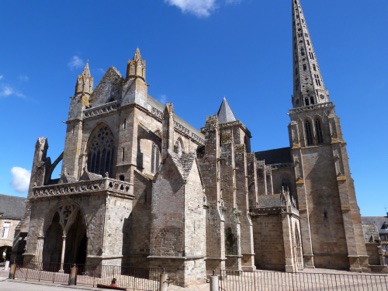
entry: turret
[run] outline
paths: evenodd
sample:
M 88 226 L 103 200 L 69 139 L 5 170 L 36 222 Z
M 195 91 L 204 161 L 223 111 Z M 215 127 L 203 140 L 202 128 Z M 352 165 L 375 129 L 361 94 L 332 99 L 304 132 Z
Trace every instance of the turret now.
M 85 108 L 89 107 L 89 103 L 90 97 L 93 92 L 94 80 L 90 73 L 89 66 L 87 62 L 82 73 L 82 74 L 78 76 L 74 95 L 72 98 L 69 113 L 68 120 L 79 119 L 81 118 L 82 112 Z
M 122 106 L 133 104 L 137 104 L 143 107 L 147 107 L 148 86 L 146 83 L 146 61 L 142 59 L 139 48 L 138 50 L 137 48 L 133 59 L 128 61 L 127 68 L 126 77 L 125 82 L 123 87 Z
M 133 58 L 133 60 L 128 61 L 127 68 L 126 78 L 142 78 L 145 82 L 146 68 L 146 61 L 142 59 L 139 48 L 137 48 L 135 54 Z
M 79 75 L 77 81 L 76 86 L 75 95 L 82 94 L 91 95 L 93 91 L 93 83 L 94 81 L 92 76 L 91 78 L 91 76 L 88 63 L 86 63 L 86 64 L 83 71 L 81 75 Z
M 224 123 L 230 122 L 237 121 L 237 120 L 230 106 L 225 97 L 224 98 L 220 107 L 217 113 L 218 122 L 221 124 Z

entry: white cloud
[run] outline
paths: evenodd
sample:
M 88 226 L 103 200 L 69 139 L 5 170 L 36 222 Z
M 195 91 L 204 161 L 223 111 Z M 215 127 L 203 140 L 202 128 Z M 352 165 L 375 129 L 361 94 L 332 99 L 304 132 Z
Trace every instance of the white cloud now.
M 7 82 L 5 82 L 5 80 L 4 75 L 0 75 L 0 98 L 3 97 L 15 96 L 23 98 L 27 97 L 26 96 Z M 23 76 L 24 78 L 28 78 L 27 76 Z M 20 77 L 19 79 L 21 80 Z
M 216 0 L 165 0 L 166 3 L 170 5 L 178 7 L 183 13 L 191 13 L 199 17 L 206 17 L 210 15 L 212 11 L 216 8 Z
M 83 61 L 80 57 L 76 56 L 73 56 L 70 61 L 69 60 L 68 66 L 71 70 L 76 69 L 82 68 L 84 66 L 84 62 Z
M 14 89 L 12 87 L 5 85 L 0 85 L 0 97 L 6 97 L 14 94 Z
M 4 84 L 0 84 L 0 97 L 4 97 L 15 96 L 23 98 L 27 97 L 22 93 L 16 90 L 12 87 L 8 85 Z
M 15 190 L 20 193 L 24 193 L 28 191 L 31 173 L 27 170 L 23 168 L 19 167 L 13 167 L 11 170 L 12 176 L 11 187 Z
M 243 0 L 187 0 L 164 0 L 167 4 L 178 7 L 183 13 L 191 13 L 199 17 L 207 17 L 216 9 L 218 5 L 217 4 L 218 2 L 222 2 L 226 5 L 240 4 Z

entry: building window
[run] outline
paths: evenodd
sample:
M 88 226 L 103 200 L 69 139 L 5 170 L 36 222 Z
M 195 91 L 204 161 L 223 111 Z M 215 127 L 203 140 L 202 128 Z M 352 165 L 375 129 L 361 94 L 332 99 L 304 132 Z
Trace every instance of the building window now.
M 315 121 L 315 126 L 317 138 L 317 144 L 323 144 L 323 136 L 321 123 L 319 119 L 317 118 Z
M 315 81 L 318 86 L 321 86 L 321 81 L 320 83 L 319 75 L 317 74 L 313 75 L 315 76 Z
M 10 222 L 4 222 L 2 232 L 2 238 L 6 238 L 4 239 L 8 238 L 9 234 L 10 226 Z
M 301 48 L 301 50 L 300 48 L 301 56 L 304 56 L 305 54 L 305 52 L 304 48 Z
M 98 129 L 91 137 L 89 142 L 88 153 L 88 161 L 87 163 L 89 172 L 96 173 L 102 175 L 106 173 L 112 174 L 112 168 L 114 153 L 114 138 L 112 133 L 108 127 L 105 126 Z
M 307 65 L 305 64 L 303 64 L 303 70 L 306 71 L 307 69 Z
M 312 128 L 311 124 L 309 120 L 306 120 L 305 123 L 305 129 L 306 139 L 306 143 L 308 146 L 313 145 L 313 141 Z
M 157 170 L 159 165 L 159 150 L 158 146 L 154 143 L 152 145 L 151 165 L 151 173 L 155 174 Z
M 317 69 L 316 70 L 316 66 L 317 65 L 313 64 L 313 70 L 316 71 Z

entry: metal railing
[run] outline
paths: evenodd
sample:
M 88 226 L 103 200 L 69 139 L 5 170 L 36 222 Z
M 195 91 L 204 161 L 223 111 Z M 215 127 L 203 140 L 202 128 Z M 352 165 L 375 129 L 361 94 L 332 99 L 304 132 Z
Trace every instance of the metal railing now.
M 81 265 L 76 265 L 76 277 L 73 282 L 77 285 L 81 285 L 95 287 L 99 284 L 105 285 L 109 285 L 114 277 L 116 278 L 118 287 L 126 288 L 129 290 L 158 290 L 160 275 L 162 273 L 162 269 L 158 268 L 143 268 L 112 266 L 99 266 L 93 269 L 87 266 Z M 15 275 L 15 279 L 26 281 L 48 282 L 50 283 L 68 285 L 70 281 L 70 271 L 73 266 L 66 264 L 63 267 L 63 271 L 60 271 L 60 264 L 38 263 L 32 263 L 25 266 L 16 266 Z
M 247 272 L 223 270 L 218 272 L 220 291 L 250 291 L 254 290 L 267 291 L 286 291 L 319 290 L 328 290 L 326 291 L 339 290 L 366 291 L 384 291 L 388 290 L 388 275 L 362 274 L 344 274 L 310 273 L 289 273 L 270 271 L 263 271 Z
M 336 290 L 369 291 L 384 291 L 388 290 L 388 275 L 374 274 L 359 274 L 355 273 L 343 274 L 321 273 L 288 273 L 272 271 L 261 271 L 247 272 L 228 270 L 216 271 L 214 278 L 218 278 L 219 291 L 296 291 L 325 290 L 329 291 Z M 71 281 L 77 285 L 97 287 L 97 284 L 109 285 L 114 277 L 119 287 L 127 288 L 127 290 L 160 290 L 161 276 L 164 270 L 160 268 L 146 268 L 111 266 L 98 266 L 94 268 L 90 266 L 79 265 L 75 266 L 77 270 L 74 273 L 74 265 L 65 264 L 60 272 L 60 264 L 37 263 L 33 263 L 25 266 L 17 266 L 14 274 L 16 279 L 27 281 L 49 282 L 50 283 L 68 285 Z M 165 270 L 169 275 L 173 275 L 178 270 Z M 77 274 L 75 278 L 70 277 L 75 273 Z

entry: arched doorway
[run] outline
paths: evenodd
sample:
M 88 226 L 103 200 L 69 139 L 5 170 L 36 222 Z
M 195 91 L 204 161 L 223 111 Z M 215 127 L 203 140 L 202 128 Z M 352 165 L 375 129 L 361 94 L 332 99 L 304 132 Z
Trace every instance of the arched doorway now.
M 86 250 L 87 244 L 86 227 L 83 221 L 82 216 L 80 211 L 78 211 L 76 218 L 73 223 L 69 229 L 67 233 L 66 239 L 65 262 L 66 265 L 75 264 L 80 265 L 84 265 L 86 260 Z
M 84 222 L 82 213 L 76 205 L 72 204 L 68 204 L 59 206 L 53 217 L 52 221 L 46 232 L 45 231 L 43 250 L 43 269 L 49 271 L 63 271 L 68 272 L 72 264 L 83 265 L 85 264 L 87 251 L 87 243 L 86 226 Z
M 61 257 L 61 253 L 63 237 L 63 232 L 62 227 L 59 222 L 60 218 L 58 213 L 55 213 L 52 222 L 50 226 L 47 230 L 45 234 L 44 244 L 43 251 L 43 269 L 49 271 L 58 271 L 60 267 Z

